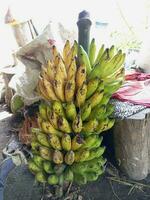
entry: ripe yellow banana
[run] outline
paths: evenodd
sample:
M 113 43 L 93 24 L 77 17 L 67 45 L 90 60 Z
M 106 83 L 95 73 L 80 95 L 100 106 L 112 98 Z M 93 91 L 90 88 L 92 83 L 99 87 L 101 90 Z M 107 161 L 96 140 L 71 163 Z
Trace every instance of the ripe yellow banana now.
M 82 121 L 86 121 L 86 119 L 90 116 L 91 110 L 91 104 L 90 103 L 86 103 L 81 109 L 81 115 Z
M 75 153 L 71 150 L 72 151 L 68 151 L 66 154 L 64 159 L 66 164 L 68 165 L 72 165 L 75 159 Z
M 49 120 L 52 125 L 55 129 L 58 129 L 58 125 L 57 121 L 58 119 L 58 115 L 53 111 L 52 110 L 49 116 Z
M 53 45 L 51 50 L 52 52 L 52 56 L 53 58 L 52 59 L 54 60 L 58 54 L 58 51 L 55 45 Z
M 65 86 L 65 98 L 66 102 L 70 102 L 73 101 L 75 92 L 75 80 L 73 76 L 72 78 L 68 80 Z
M 80 65 L 78 69 L 77 68 L 76 79 L 76 87 L 79 88 L 81 87 L 86 80 L 86 66 L 84 65 Z
M 45 87 L 45 89 L 47 92 L 47 94 L 49 98 L 49 100 L 58 100 L 58 99 L 55 94 L 53 88 L 52 84 L 48 81 L 45 79 L 43 79 L 43 83 Z
M 50 122 L 46 121 L 42 121 L 41 124 L 42 131 L 48 134 L 51 134 L 56 135 L 61 137 L 62 135 L 62 133 L 54 128 Z
M 72 128 L 75 133 L 80 133 L 82 129 L 82 121 L 80 113 L 79 114 L 78 113 L 72 123 Z
M 39 94 L 40 94 L 42 98 L 46 100 L 50 100 L 45 87 L 43 81 L 43 80 L 40 76 L 38 83 L 37 90 Z
M 55 164 L 59 164 L 63 163 L 63 155 L 61 151 L 57 150 L 55 150 L 53 154 L 53 161 Z
M 58 116 L 58 126 L 61 131 L 65 133 L 71 133 L 71 128 L 66 118 L 61 116 Z
M 71 63 L 72 59 L 74 59 L 74 58 L 77 54 L 78 45 L 76 41 L 74 41 L 74 43 L 72 47 L 71 48 L 71 49 L 68 54 L 67 57 L 66 62 L 65 60 L 66 71 L 68 71 L 68 69 Z
M 74 103 L 72 102 L 68 102 L 70 103 L 67 103 L 65 107 L 66 115 L 67 119 L 71 121 L 73 121 L 75 118 L 77 114 L 76 108 Z
M 49 140 L 50 144 L 53 148 L 57 150 L 61 150 L 62 149 L 61 142 L 58 136 L 54 135 L 50 135 Z
M 57 97 L 59 97 L 55 100 L 59 100 L 58 99 L 62 101 L 63 103 L 65 101 L 64 88 L 64 81 L 60 79 L 59 74 L 57 74 L 56 73 L 55 78 L 53 82 L 53 88 Z
M 87 89 L 87 84 L 86 83 L 82 83 L 84 84 L 79 88 L 78 88 L 76 96 L 76 103 L 77 107 L 80 107 L 84 105 L 86 97 Z
M 56 66 L 56 73 L 60 76 L 58 77 L 64 81 L 66 80 L 67 76 L 67 74 L 65 66 L 61 57 L 59 55 L 58 60 L 58 64 Z
M 74 57 L 71 61 L 71 63 L 68 69 L 67 78 L 68 80 L 72 78 L 72 77 L 75 78 L 76 72 L 77 70 L 76 61 Z
M 94 95 L 93 94 L 96 90 L 99 84 L 99 80 L 100 81 L 98 77 L 95 78 L 90 80 L 87 85 L 87 91 L 86 98 L 87 100 L 90 96 Z
M 70 151 L 71 149 L 71 138 L 69 134 L 64 134 L 61 139 L 61 143 L 62 147 L 65 151 Z
M 56 71 L 55 70 L 53 63 L 49 60 L 47 62 L 47 74 L 49 78 L 50 81 L 52 82 L 54 79 Z
M 82 148 L 82 146 L 84 143 L 84 141 L 81 135 L 79 134 L 77 134 L 72 140 L 72 144 L 71 149 L 74 151 L 78 150 L 81 146 Z
M 68 41 L 67 39 L 63 49 L 63 58 L 64 62 L 66 62 L 68 55 L 69 51 L 70 53 L 71 47 L 69 39 Z

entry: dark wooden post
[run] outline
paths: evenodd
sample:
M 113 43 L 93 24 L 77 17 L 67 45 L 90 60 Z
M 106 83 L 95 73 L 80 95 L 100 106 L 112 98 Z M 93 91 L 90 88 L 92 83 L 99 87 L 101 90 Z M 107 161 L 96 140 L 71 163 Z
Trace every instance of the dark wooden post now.
M 90 14 L 88 12 L 84 10 L 85 11 L 80 12 L 79 15 L 77 24 L 78 26 L 78 41 L 79 45 L 83 45 L 82 46 L 87 53 L 88 53 L 89 49 L 90 32 L 90 28 L 92 23 L 90 19 Z

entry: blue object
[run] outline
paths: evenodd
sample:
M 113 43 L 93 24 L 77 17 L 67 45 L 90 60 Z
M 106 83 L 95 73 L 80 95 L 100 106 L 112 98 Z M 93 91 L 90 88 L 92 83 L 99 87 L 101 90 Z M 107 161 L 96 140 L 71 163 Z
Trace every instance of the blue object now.
M 9 159 L 4 160 L 0 166 L 0 200 L 3 200 L 3 196 L 4 188 L 6 180 L 6 179 L 10 171 L 16 167 L 16 166 L 13 162 L 11 158 L 7 158 Z

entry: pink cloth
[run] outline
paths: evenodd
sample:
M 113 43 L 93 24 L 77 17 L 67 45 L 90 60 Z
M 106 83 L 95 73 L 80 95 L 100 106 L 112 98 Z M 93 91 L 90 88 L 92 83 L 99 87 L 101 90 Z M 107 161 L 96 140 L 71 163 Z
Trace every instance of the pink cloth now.
M 138 72 L 133 72 L 128 74 L 127 74 L 125 78 L 126 78 L 125 84 L 113 95 L 113 98 L 119 99 L 120 101 L 131 102 L 131 103 L 143 105 L 147 107 L 150 107 L 150 74 L 146 74 Z

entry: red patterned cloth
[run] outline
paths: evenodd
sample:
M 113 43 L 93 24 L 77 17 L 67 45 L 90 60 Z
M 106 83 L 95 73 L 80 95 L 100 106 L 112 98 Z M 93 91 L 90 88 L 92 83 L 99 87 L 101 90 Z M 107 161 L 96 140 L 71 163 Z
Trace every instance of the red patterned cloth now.
M 125 83 L 113 96 L 113 98 L 115 98 L 121 101 L 130 102 L 136 104 L 143 105 L 147 107 L 150 107 L 150 74 L 147 74 L 133 71 L 133 72 L 128 73 L 125 78 L 126 79 Z

